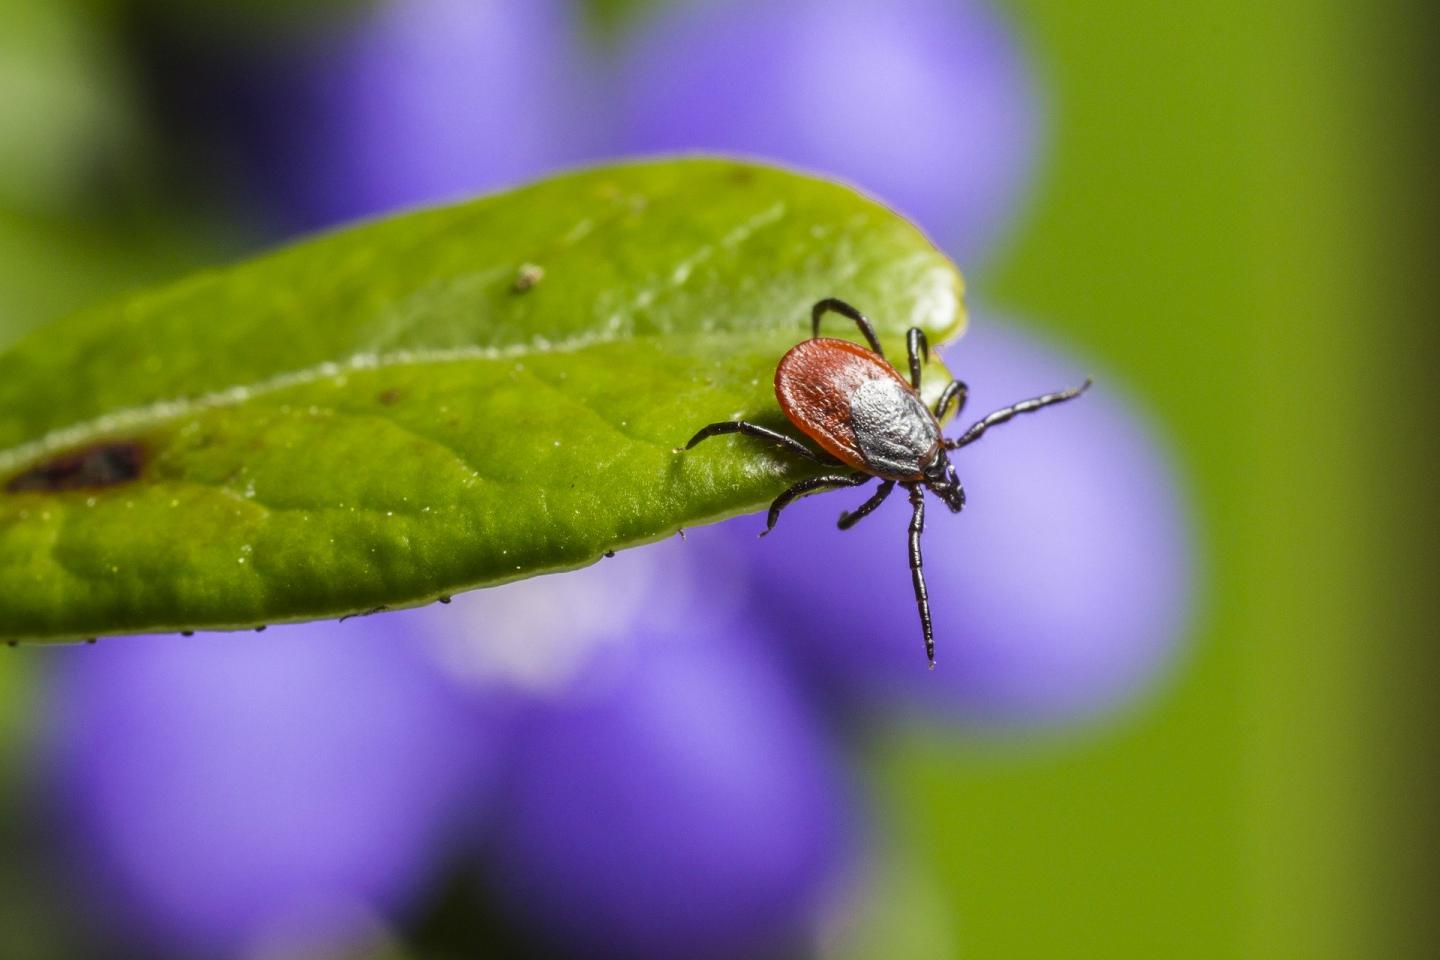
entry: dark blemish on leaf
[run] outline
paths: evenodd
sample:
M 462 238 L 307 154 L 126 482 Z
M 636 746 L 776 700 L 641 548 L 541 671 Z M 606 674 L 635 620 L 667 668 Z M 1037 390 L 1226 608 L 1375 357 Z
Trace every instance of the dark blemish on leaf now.
M 544 278 L 545 272 L 541 266 L 531 263 L 524 263 L 518 269 L 511 285 L 512 292 L 519 294 L 527 292 L 537 285 Z
M 11 641 L 7 641 L 7 647 L 14 648 L 18 647 L 18 641 L 14 640 L 9 640 Z
M 383 405 L 390 406 L 398 402 L 402 395 L 400 391 L 394 388 L 390 388 L 380 392 L 377 396 L 377 401 Z
M 611 550 L 608 550 L 603 553 L 603 558 L 613 558 L 615 555 L 615 551 Z
M 448 604 L 452 602 L 452 598 L 447 595 L 438 597 L 438 602 L 442 604 Z
M 254 632 L 258 633 L 262 633 L 267 629 L 267 625 L 261 625 L 254 628 Z
M 98 643 L 98 638 L 91 637 L 85 640 L 85 643 L 89 645 L 94 645 Z
M 387 610 L 388 608 L 382 605 L 368 610 L 349 614 L 340 617 L 338 622 L 342 623 L 351 618 L 361 617 L 373 615 Z
M 146 460 L 146 450 L 137 441 L 105 441 L 58 454 L 11 478 L 4 487 L 7 493 L 46 492 L 105 488 L 134 481 L 140 476 Z
M 747 185 L 753 182 L 755 178 L 755 174 L 753 170 L 747 167 L 734 167 L 728 172 L 727 179 L 732 183 L 738 185 Z
M 182 630 L 179 634 L 183 637 L 192 637 L 196 634 L 191 630 Z

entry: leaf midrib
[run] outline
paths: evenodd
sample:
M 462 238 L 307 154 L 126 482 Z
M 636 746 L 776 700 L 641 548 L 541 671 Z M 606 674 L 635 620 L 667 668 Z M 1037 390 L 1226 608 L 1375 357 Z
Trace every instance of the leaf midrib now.
M 624 335 L 610 331 L 553 342 L 539 336 L 527 344 L 405 349 L 380 354 L 360 353 L 340 361 L 328 361 L 279 373 L 255 384 L 234 384 L 196 396 L 157 400 L 143 405 L 118 410 L 51 430 L 41 436 L 0 449 L 0 473 L 11 472 L 55 452 L 79 446 L 100 437 L 146 429 L 196 413 L 238 406 L 268 395 L 356 372 L 472 362 L 495 362 L 572 353 L 627 342 L 684 342 L 707 341 L 763 343 L 781 339 L 782 332 L 711 332 L 682 335 L 674 334 Z M 644 438 L 628 437 L 641 443 Z

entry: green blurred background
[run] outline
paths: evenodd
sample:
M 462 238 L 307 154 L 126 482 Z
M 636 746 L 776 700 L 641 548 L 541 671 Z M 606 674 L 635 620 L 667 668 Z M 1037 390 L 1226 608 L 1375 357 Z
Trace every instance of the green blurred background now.
M 1034 201 L 1010 248 L 971 283 L 991 304 L 1037 319 L 1125 376 L 1170 430 L 1198 508 L 1204 578 L 1197 633 L 1186 662 L 1148 700 L 1097 726 L 1014 748 L 986 739 L 958 742 L 917 729 L 867 744 L 874 796 L 895 861 L 895 886 L 846 949 L 855 956 L 1096 957 L 1431 957 L 1440 938 L 1424 879 L 1436 861 L 1434 642 L 1435 505 L 1428 471 L 1438 457 L 1426 399 L 1434 325 L 1428 286 L 1435 221 L 1429 216 L 1434 17 L 1419 4 L 1281 0 L 1275 3 L 1012 0 L 1010 7 L 1051 98 L 1050 140 Z M 91 299 L 230 256 L 246 239 L 218 228 L 143 161 L 152 137 L 104 27 L 115 4 L 56 5 L 0 0 L 0 339 Z M 27 659 L 0 656 L 0 766 L 23 771 Z M 0 937 L 20 937 L 16 908 L 45 894 L 3 867 Z M 25 829 L 16 782 L 0 792 L 0 844 L 10 851 Z M 94 170 L 65 175 L 76 152 L 93 157 Z M 605 19 L 636 4 L 606 3 Z
M 1016 248 L 985 286 L 1003 305 L 1018 307 L 1119 364 L 1173 430 L 1199 505 L 1209 577 L 1193 659 L 1152 703 L 1083 742 L 1025 756 L 934 747 L 920 735 L 874 751 L 895 825 L 916 857 L 943 850 L 935 877 L 963 912 L 959 936 L 969 956 L 1357 957 L 1430 956 L 1436 948 L 1436 912 L 1423 883 L 1435 863 L 1434 623 L 1433 430 L 1426 424 L 1433 314 L 1421 283 L 1432 269 L 1429 138 L 1434 47 L 1427 7 L 1353 2 L 1066 3 L 1061 0 L 1019 0 L 1014 5 L 1054 96 L 1054 140 L 1038 202 Z M 991 825 L 957 846 L 946 822 L 963 818 Z

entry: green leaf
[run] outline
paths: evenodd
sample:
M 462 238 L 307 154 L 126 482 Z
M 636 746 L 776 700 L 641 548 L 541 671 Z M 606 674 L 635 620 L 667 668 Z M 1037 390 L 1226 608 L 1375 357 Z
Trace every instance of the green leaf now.
M 423 603 L 452 592 L 595 562 L 606 551 L 662 538 L 679 528 L 758 509 L 789 483 L 816 471 L 754 440 L 728 436 L 676 453 L 700 425 L 743 416 L 786 429 L 770 385 L 777 358 L 808 333 L 808 307 L 822 296 L 842 296 L 872 314 L 893 356 L 902 356 L 901 331 L 916 324 L 938 341 L 961 327 L 960 280 L 953 267 L 912 225 L 844 186 L 776 169 L 721 159 L 686 159 L 586 170 L 464 204 L 364 224 L 44 325 L 0 353 L 0 639 L 72 639 L 113 633 L 235 628 Z M 947 377 L 935 363 L 926 384 L 936 392 Z M 838 318 L 828 334 L 854 336 Z

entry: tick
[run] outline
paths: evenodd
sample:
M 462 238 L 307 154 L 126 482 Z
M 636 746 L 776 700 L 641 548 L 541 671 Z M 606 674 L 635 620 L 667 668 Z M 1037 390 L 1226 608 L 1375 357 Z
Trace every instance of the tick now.
M 974 442 L 989 429 L 1020 415 L 1073 399 L 1090 387 L 1090 379 L 1078 387 L 1021 401 L 986 415 L 954 439 L 944 438 L 940 424 L 953 405 L 956 415 L 964 408 L 968 387 L 953 379 L 939 396 L 932 411 L 919 396 L 922 362 L 930 356 L 926 335 L 917 327 L 907 334 L 908 383 L 887 360 L 870 321 L 848 302 L 826 297 L 811 308 L 812 337 L 789 349 L 777 366 L 773 385 L 781 409 L 791 422 L 822 449 L 818 452 L 786 434 L 747 421 L 721 421 L 702 428 L 686 445 L 687 450 L 709 437 L 738 433 L 766 440 L 789 452 L 824 465 L 851 468 L 849 473 L 833 473 L 801 481 L 781 493 L 770 506 L 763 536 L 773 530 L 783 509 L 797 498 L 824 489 L 861 486 L 876 478 L 881 482 L 875 492 L 854 511 L 842 513 L 837 526 L 845 531 L 877 509 L 898 485 L 907 491 L 912 508 L 908 544 L 909 562 L 929 667 L 934 669 L 934 639 L 920 543 L 925 513 L 925 489 L 933 493 L 954 513 L 965 506 L 965 493 L 949 454 Z M 822 317 L 831 311 L 854 322 L 870 346 L 818 336 Z

